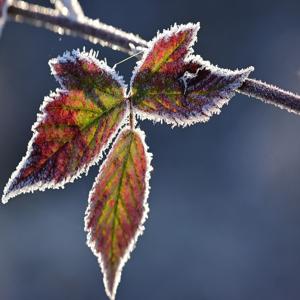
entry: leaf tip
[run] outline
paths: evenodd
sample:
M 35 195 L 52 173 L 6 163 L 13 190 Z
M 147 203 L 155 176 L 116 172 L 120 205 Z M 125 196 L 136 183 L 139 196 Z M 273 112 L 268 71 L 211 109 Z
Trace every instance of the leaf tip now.
M 245 67 L 244 72 L 246 77 L 245 80 L 254 70 L 255 72 L 255 67 L 254 66 L 250 66 L 246 68 Z
M 9 180 L 4 188 L 2 196 L 1 201 L 3 204 L 7 204 L 9 200 L 13 198 L 23 192 L 20 190 L 15 190 L 13 187 L 13 183 L 14 185 L 16 171 L 14 171 Z
M 200 29 L 201 25 L 200 27 L 200 22 L 197 22 L 195 23 L 190 22 L 186 24 L 177 25 L 178 29 L 178 31 L 190 31 L 196 35 Z
M 25 193 L 27 192 L 22 189 L 20 190 L 16 190 L 12 188 L 13 180 L 12 182 L 11 178 L 5 187 L 2 196 L 1 200 L 2 204 L 6 204 L 13 198 L 19 195 L 20 194 Z
M 99 174 L 95 181 L 89 197 L 89 203 L 85 217 L 85 231 L 88 232 L 87 240 L 87 244 L 98 259 L 103 275 L 103 279 L 106 293 L 110 299 L 114 299 L 120 282 L 123 268 L 135 246 L 138 238 L 144 231 L 144 223 L 147 217 L 149 209 L 147 201 L 149 193 L 149 183 L 151 167 L 150 164 L 152 156 L 148 153 L 148 148 L 145 143 L 145 135 L 141 130 L 137 128 L 133 130 L 127 127 L 123 129 L 119 136 L 114 143 L 108 156 L 105 162 L 100 168 Z M 125 184 L 130 178 L 130 185 Z
M 3 194 L 1 200 L 2 204 L 7 204 L 10 198 L 7 194 Z
M 164 30 L 163 33 L 158 35 L 156 39 L 163 37 L 163 36 L 168 37 L 175 36 L 178 34 L 183 33 L 187 33 L 185 39 L 187 42 L 186 49 L 187 47 L 191 53 L 193 51 L 191 47 L 194 45 L 197 40 L 197 36 L 198 32 L 200 29 L 200 22 L 196 22 L 196 23 L 189 22 L 189 23 L 179 25 L 176 23 L 168 29 Z

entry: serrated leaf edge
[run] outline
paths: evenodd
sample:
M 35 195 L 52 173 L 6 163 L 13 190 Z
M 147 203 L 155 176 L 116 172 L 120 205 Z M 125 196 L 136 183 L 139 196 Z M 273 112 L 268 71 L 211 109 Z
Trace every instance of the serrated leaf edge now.
M 163 31 L 162 32 L 158 31 L 156 36 L 150 41 L 148 43 L 148 47 L 146 51 L 144 51 L 142 58 L 140 61 L 138 61 L 132 73 L 132 74 L 129 87 L 130 87 L 129 95 L 130 95 L 132 88 L 134 80 L 144 62 L 153 49 L 156 43 L 163 38 L 167 38 L 177 33 L 178 32 L 187 30 L 192 29 L 193 31 L 193 36 L 188 46 L 187 45 L 188 51 L 187 55 L 186 53 L 186 58 L 188 58 L 194 51 L 195 50 L 191 47 L 197 42 L 197 34 L 200 28 L 200 22 L 194 23 L 188 22 L 190 23 L 185 24 L 177 25 L 177 22 L 168 29 L 163 29 Z
M 145 149 L 146 163 L 145 188 L 145 192 L 143 202 L 144 212 L 138 229 L 127 248 L 125 253 L 120 262 L 118 269 L 116 273 L 116 277 L 114 287 L 112 293 L 109 291 L 107 278 L 106 277 L 106 270 L 104 265 L 102 261 L 102 257 L 101 253 L 98 253 L 95 247 L 95 243 L 92 239 L 91 234 L 88 228 L 88 224 L 89 220 L 88 218 L 91 208 L 91 202 L 90 200 L 95 190 L 105 164 L 105 160 L 100 167 L 99 173 L 96 178 L 94 182 L 93 186 L 89 194 L 88 206 L 85 213 L 84 224 L 85 222 L 85 230 L 88 234 L 87 235 L 87 244 L 97 258 L 103 275 L 103 280 L 105 288 L 106 293 L 111 300 L 115 299 L 117 288 L 120 282 L 123 268 L 127 261 L 129 260 L 131 252 L 134 250 L 139 236 L 143 235 L 144 229 L 144 224 L 148 216 L 149 210 L 149 206 L 147 201 L 149 196 L 150 190 L 150 185 L 151 171 L 154 169 L 151 165 L 152 158 L 152 154 L 148 150 L 149 148 L 145 142 L 146 134 L 140 129 L 136 127 L 133 131 L 138 134 L 142 142 L 144 149 Z M 114 147 L 118 141 L 118 137 L 114 142 L 110 150 L 113 151 Z M 131 127 L 124 127 L 122 130 L 122 132 Z M 121 131 L 119 137 L 122 133 Z
M 173 113 L 174 117 L 171 121 L 170 116 L 163 113 L 159 114 L 153 113 L 147 113 L 134 106 L 133 109 L 138 119 L 143 120 L 151 120 L 154 124 L 158 123 L 162 124 L 165 123 L 169 124 L 173 128 L 177 126 L 184 127 L 191 126 L 197 123 L 204 123 L 209 121 L 212 115 L 216 114 L 216 115 L 220 114 L 221 110 L 220 110 L 223 106 L 228 104 L 230 100 L 234 97 L 237 89 L 241 87 L 244 81 L 249 77 L 250 73 L 254 71 L 254 67 L 252 66 L 242 69 L 231 70 L 224 68 L 220 68 L 216 65 L 211 64 L 208 60 L 204 60 L 200 55 L 191 55 L 186 59 L 186 63 L 193 62 L 197 63 L 204 68 L 208 69 L 213 73 L 219 76 L 225 77 L 232 76 L 240 74 L 240 78 L 227 86 L 233 90 L 226 94 L 225 95 L 226 97 L 222 99 L 218 99 L 218 97 L 212 98 L 213 105 L 209 104 L 202 107 L 205 111 L 206 115 L 199 114 L 199 115 L 190 116 L 184 119 L 180 116 L 175 119 L 176 113 Z M 187 72 L 178 80 L 182 80 L 183 84 L 187 87 L 186 81 L 187 77 L 194 77 L 197 75 Z
M 77 59 L 80 61 L 84 60 L 93 63 L 98 66 L 100 70 L 104 70 L 106 72 L 111 75 L 112 79 L 118 82 L 123 91 L 123 97 L 126 98 L 127 85 L 124 80 L 123 76 L 119 75 L 119 74 L 116 70 L 112 68 L 107 64 L 106 60 L 99 60 L 98 58 L 99 52 L 92 49 L 88 52 L 86 52 L 84 47 L 83 51 L 80 51 L 80 49 L 75 49 L 71 51 L 65 51 L 63 55 L 49 60 L 48 64 L 50 65 L 51 74 L 55 77 L 56 81 L 60 84 L 63 89 L 68 89 L 64 85 L 60 77 L 54 69 L 54 65 L 57 64 L 71 62 L 75 63 Z
M 64 188 L 65 184 L 74 182 L 76 179 L 80 178 L 83 174 L 87 175 L 90 168 L 101 160 L 111 145 L 116 136 L 118 135 L 122 128 L 128 124 L 128 120 L 129 112 L 127 101 L 125 101 L 119 105 L 124 105 L 124 116 L 122 121 L 118 125 L 115 131 L 108 140 L 107 144 L 103 148 L 99 154 L 88 164 L 84 168 L 80 168 L 74 175 L 68 177 L 59 183 L 57 183 L 53 180 L 46 184 L 41 182 L 38 182 L 30 186 L 27 186 L 15 191 L 9 192 L 9 188 L 13 182 L 15 178 L 26 163 L 27 159 L 29 158 L 33 148 L 32 146 L 34 141 L 38 135 L 37 129 L 46 116 L 45 107 L 51 102 L 59 95 L 69 93 L 69 91 L 64 89 L 56 89 L 56 92 L 51 92 L 49 96 L 44 97 L 44 101 L 40 107 L 40 113 L 37 114 L 37 121 L 33 125 L 31 129 L 33 135 L 27 146 L 27 151 L 25 155 L 15 170 L 12 174 L 5 187 L 3 192 L 2 199 L 2 203 L 5 204 L 12 198 L 18 195 L 36 191 L 44 191 L 47 189 L 57 189 Z

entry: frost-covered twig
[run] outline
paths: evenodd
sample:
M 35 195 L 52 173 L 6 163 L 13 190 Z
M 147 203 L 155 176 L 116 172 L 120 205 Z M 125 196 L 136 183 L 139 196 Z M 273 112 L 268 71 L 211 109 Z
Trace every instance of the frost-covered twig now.
M 116 50 L 131 54 L 134 54 L 147 46 L 147 42 L 144 40 L 133 34 L 125 32 L 121 30 L 98 21 L 85 18 L 83 23 L 81 20 L 71 19 L 63 15 L 58 11 L 53 9 L 27 3 L 23 1 L 14 1 L 8 8 L 8 14 L 10 18 L 18 22 L 25 22 L 37 26 L 42 26 L 57 33 L 71 35 L 79 36 L 92 42 L 101 44 L 102 46 L 106 46 Z
M 66 34 L 80 36 L 94 43 L 99 43 L 110 48 L 130 54 L 135 54 L 148 46 L 148 42 L 131 33 L 127 33 L 112 26 L 102 23 L 97 20 L 92 20 L 87 18 L 83 18 L 84 21 L 77 19 L 71 19 L 63 15 L 56 10 L 32 4 L 22 1 L 14 1 L 8 8 L 8 15 L 14 20 L 20 22 L 26 22 L 38 26 L 43 26 L 50 30 L 57 32 L 60 34 Z M 300 96 L 254 79 L 246 79 L 244 83 L 238 90 L 241 93 L 261 100 L 267 103 L 300 115 Z
M 75 20 L 79 20 L 82 18 L 84 18 L 84 13 L 78 0 L 51 0 L 51 1 L 55 6 L 56 9 L 59 10 L 62 15 L 66 16 L 71 19 Z
M 288 91 L 283 90 L 277 87 L 263 82 L 258 80 L 250 79 L 246 79 L 244 83 L 238 91 L 243 94 L 259 99 L 266 103 L 274 105 L 282 109 L 285 109 L 296 114 L 300 114 L 300 95 L 295 94 Z

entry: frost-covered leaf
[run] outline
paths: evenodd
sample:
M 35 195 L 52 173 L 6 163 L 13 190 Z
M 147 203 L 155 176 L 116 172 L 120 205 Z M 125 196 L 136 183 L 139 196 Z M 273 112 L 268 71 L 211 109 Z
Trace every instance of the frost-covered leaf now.
M 79 20 L 83 18 L 84 16 L 84 14 L 80 4 L 78 0 L 51 0 L 51 1 L 55 6 L 58 11 L 63 15 L 71 19 Z
M 62 57 L 50 61 L 53 73 L 65 89 L 52 94 L 44 100 L 37 122 L 33 127 L 33 136 L 29 144 L 27 153 L 19 165 L 6 186 L 2 200 L 4 203 L 16 195 L 30 191 L 61 187 L 66 183 L 72 181 L 81 174 L 88 171 L 89 167 L 98 160 L 124 121 L 127 109 L 124 98 L 125 92 L 125 87 L 121 78 L 103 62 L 98 61 L 93 55 L 76 51 L 71 54 L 67 53 Z
M 199 29 L 199 24 L 188 24 L 179 26 L 175 25 L 170 30 L 166 30 L 149 43 L 149 48 L 145 53 L 142 60 L 138 63 L 131 81 L 131 91 L 130 95 L 137 112 L 140 117 L 162 122 L 162 120 L 174 126 L 179 125 L 184 126 L 193 124 L 197 122 L 204 122 L 208 120 L 212 114 L 220 112 L 220 108 L 234 95 L 234 91 L 241 86 L 244 81 L 253 69 L 252 67 L 246 69 L 233 71 L 222 69 L 212 66 L 209 62 L 203 61 L 201 57 L 192 55 L 192 46 L 196 40 L 196 35 Z
M 6 20 L 7 14 L 7 0 L 0 0 L 0 35 L 1 37 L 2 30 Z
M 82 90 L 90 99 L 96 99 L 97 105 L 101 107 L 104 111 L 108 108 L 112 107 L 124 99 L 127 87 L 124 83 L 123 78 L 121 77 L 103 61 L 99 61 L 95 56 L 97 55 L 92 52 L 82 52 L 75 50 L 71 53 L 67 52 L 61 57 L 56 58 L 49 61 L 52 73 L 60 84 L 62 88 L 69 90 Z
M 104 282 L 107 293 L 110 299 L 114 299 L 117 287 L 119 283 L 122 269 L 135 245 L 137 239 L 143 230 L 143 224 L 146 218 L 148 210 L 147 199 L 148 198 L 150 163 L 151 157 L 147 151 L 144 139 L 144 133 L 139 130 L 125 129 L 120 135 L 114 145 L 107 159 L 101 168 L 89 197 L 89 206 L 86 213 L 85 224 L 86 231 L 88 232 L 88 243 L 99 260 L 104 276 Z

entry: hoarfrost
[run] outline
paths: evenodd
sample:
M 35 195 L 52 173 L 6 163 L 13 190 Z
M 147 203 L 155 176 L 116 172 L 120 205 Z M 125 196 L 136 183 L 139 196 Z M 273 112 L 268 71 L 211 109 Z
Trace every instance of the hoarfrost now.
M 223 105 L 228 103 L 229 100 L 235 95 L 235 91 L 241 86 L 249 75 L 255 69 L 252 67 L 235 71 L 219 68 L 205 61 L 199 56 L 194 56 L 192 47 L 197 39 L 197 32 L 200 27 L 199 23 L 195 24 L 189 23 L 190 24 L 177 26 L 176 24 L 168 30 L 165 30 L 157 35 L 153 40 L 149 42 L 149 48 L 144 54 L 142 60 L 138 62 L 133 74 L 130 85 L 131 90 L 129 95 L 132 97 L 135 111 L 140 119 L 149 119 L 155 122 L 165 122 L 173 126 L 180 126 L 184 127 L 200 122 L 207 122 L 213 114 L 219 114 Z M 155 64 L 157 59 L 162 61 L 157 67 Z
M 62 15 L 67 17 L 71 19 L 80 21 L 84 19 L 85 16 L 80 4 L 78 0 L 51 0 L 51 1 L 55 6 L 56 8 Z
M 75 49 L 72 53 L 66 52 L 63 56 L 50 61 L 52 73 L 61 85 L 63 89 L 57 89 L 55 93 L 51 93 L 49 97 L 45 97 L 44 101 L 40 108 L 40 112 L 37 116 L 37 122 L 32 126 L 33 135 L 28 145 L 27 152 L 12 175 L 4 189 L 2 200 L 5 204 L 9 199 L 23 193 L 33 192 L 37 190 L 43 190 L 51 188 L 63 188 L 65 184 L 71 182 L 80 177 L 84 172 L 86 175 L 90 167 L 98 162 L 109 147 L 114 138 L 122 127 L 128 123 L 128 110 L 127 103 L 123 101 L 122 107 L 118 108 L 117 120 L 121 121 L 114 125 L 111 122 L 109 126 L 105 125 L 108 120 L 103 124 L 98 125 L 97 130 L 103 127 L 106 142 L 101 140 L 99 153 L 93 153 L 90 158 L 87 151 L 82 154 L 87 155 L 87 162 L 82 159 L 78 162 L 78 168 L 71 172 L 63 170 L 58 179 L 54 177 L 53 172 L 61 172 L 54 169 L 59 167 L 53 164 L 52 156 L 49 161 L 43 162 L 43 167 L 38 174 L 27 174 L 27 168 L 31 168 L 31 163 L 39 164 L 38 158 L 42 159 L 44 154 L 41 149 L 36 146 L 37 138 L 41 139 L 39 127 L 46 124 L 48 113 L 47 108 L 56 101 L 60 101 L 61 98 L 66 97 L 72 92 L 67 90 L 59 76 L 53 68 L 53 64 L 57 63 L 62 65 L 66 63 L 74 62 L 83 60 L 92 63 L 101 70 L 99 76 L 106 75 L 118 86 L 122 92 L 121 100 L 124 100 L 125 92 L 126 87 L 121 77 L 119 77 L 113 69 L 109 68 L 105 62 L 96 60 L 96 52 L 81 52 Z M 63 133 L 57 132 L 54 134 L 50 132 L 46 142 L 42 145 L 49 143 L 48 139 L 50 139 L 57 135 Z M 68 128 L 72 128 L 67 125 L 69 121 L 66 118 L 66 124 L 62 124 Z M 74 101 L 79 101 L 81 97 L 77 96 Z M 58 114 L 57 118 L 64 117 Z M 74 93 L 80 93 L 80 91 L 74 91 Z M 83 147 L 80 141 L 79 147 Z M 27 175 L 23 175 L 23 171 L 26 172 Z M 59 127 L 53 130 L 59 130 Z M 52 123 L 48 125 L 56 125 Z
M 127 130 L 131 131 L 138 136 L 142 143 L 144 149 L 146 160 L 145 187 L 143 198 L 143 213 L 137 229 L 134 235 L 131 239 L 129 244 L 127 247 L 125 252 L 118 265 L 112 288 L 107 276 L 108 272 L 105 266 L 103 254 L 97 248 L 96 243 L 97 241 L 93 239 L 91 230 L 89 227 L 89 223 L 94 204 L 91 202 L 92 197 L 95 192 L 100 179 L 104 171 L 105 166 L 105 162 L 101 165 L 98 176 L 95 180 L 93 187 L 90 192 L 89 197 L 89 204 L 86 211 L 85 218 L 85 231 L 88 233 L 87 238 L 87 244 L 91 249 L 94 254 L 98 259 L 103 275 L 103 280 L 106 292 L 110 299 L 114 300 L 115 298 L 118 285 L 120 283 L 122 270 L 125 264 L 130 257 L 131 253 L 134 249 L 139 236 L 143 234 L 144 230 L 144 224 L 148 216 L 149 208 L 147 200 L 149 196 L 150 186 L 149 182 L 151 176 L 151 172 L 153 169 L 151 165 L 152 158 L 152 154 L 148 151 L 148 147 L 145 142 L 145 133 L 137 127 L 133 130 L 128 127 L 124 127 L 118 138 L 114 143 L 111 149 L 109 156 L 113 154 L 114 149 L 118 142 L 123 132 Z M 108 156 L 107 162 L 109 158 Z

